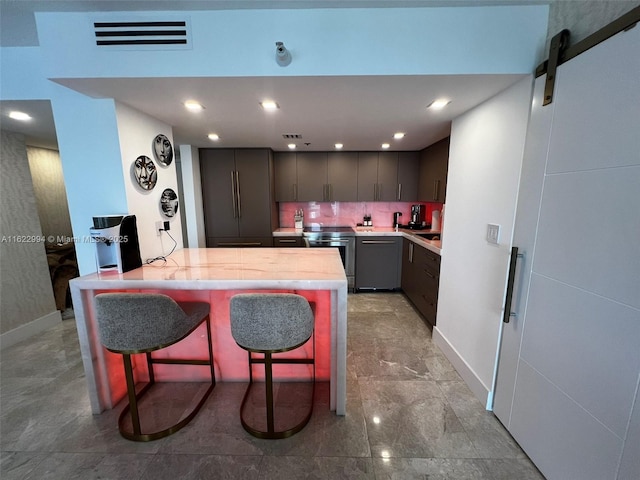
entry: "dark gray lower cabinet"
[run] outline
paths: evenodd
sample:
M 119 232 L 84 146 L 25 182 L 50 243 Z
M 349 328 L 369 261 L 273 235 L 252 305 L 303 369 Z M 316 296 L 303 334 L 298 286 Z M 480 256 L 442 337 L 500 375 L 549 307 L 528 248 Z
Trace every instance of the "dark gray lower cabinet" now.
M 435 327 L 439 283 L 440 261 L 439 255 L 404 238 L 402 250 L 402 264 L 401 285 L 404 292 L 417 309 L 431 325 Z
M 356 291 L 362 289 L 391 290 L 400 288 L 400 272 L 402 245 L 402 238 L 385 236 L 363 236 L 356 238 L 356 262 L 355 285 Z

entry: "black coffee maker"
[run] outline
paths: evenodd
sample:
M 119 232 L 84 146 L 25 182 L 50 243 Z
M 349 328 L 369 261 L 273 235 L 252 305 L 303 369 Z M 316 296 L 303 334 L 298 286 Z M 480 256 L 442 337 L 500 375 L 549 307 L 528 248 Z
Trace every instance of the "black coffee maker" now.
M 426 209 L 425 205 L 411 205 L 411 218 L 409 224 L 409 228 L 414 229 L 419 229 L 424 228 L 423 224 L 425 221 Z

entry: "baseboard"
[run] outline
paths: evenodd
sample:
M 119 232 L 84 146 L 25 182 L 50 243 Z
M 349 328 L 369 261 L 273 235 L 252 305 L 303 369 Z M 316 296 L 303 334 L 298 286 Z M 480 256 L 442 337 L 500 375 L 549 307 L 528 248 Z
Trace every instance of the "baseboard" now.
M 473 393 L 481 402 L 486 407 L 490 405 L 490 390 L 485 386 L 472 369 L 459 353 L 436 326 L 433 330 L 432 338 L 435 344 L 439 347 Z
M 28 323 L 11 330 L 0 335 L 0 351 L 30 337 L 46 330 L 56 325 L 62 321 L 60 311 L 56 310 Z

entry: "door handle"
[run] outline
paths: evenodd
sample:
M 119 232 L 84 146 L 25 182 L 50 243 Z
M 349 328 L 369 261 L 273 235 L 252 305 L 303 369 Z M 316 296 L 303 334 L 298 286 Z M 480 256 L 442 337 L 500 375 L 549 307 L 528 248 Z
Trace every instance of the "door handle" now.
M 237 206 L 238 218 L 242 217 L 241 216 L 241 202 L 240 187 L 239 172 L 235 170 L 236 180 L 236 188 Z
M 236 196 L 235 179 L 234 171 L 232 169 L 231 174 L 231 186 L 232 202 L 233 214 L 233 218 L 237 218 Z
M 508 275 L 507 286 L 504 311 L 503 318 L 503 323 L 509 323 L 511 316 L 517 316 L 517 313 L 511 311 L 513 291 L 514 290 L 515 276 L 517 263 L 517 259 L 523 257 L 523 254 L 518 254 L 518 247 L 512 247 L 511 251 L 511 255 Z

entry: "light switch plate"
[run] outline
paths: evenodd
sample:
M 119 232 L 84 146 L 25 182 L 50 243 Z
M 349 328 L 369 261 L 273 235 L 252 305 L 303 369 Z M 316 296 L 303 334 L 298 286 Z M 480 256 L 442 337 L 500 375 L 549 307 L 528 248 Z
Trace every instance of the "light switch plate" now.
M 495 244 L 497 245 L 499 242 L 500 229 L 500 225 L 494 224 L 488 224 L 487 228 L 487 232 L 486 239 L 488 243 Z

